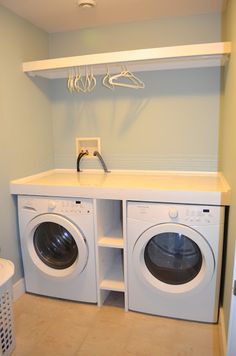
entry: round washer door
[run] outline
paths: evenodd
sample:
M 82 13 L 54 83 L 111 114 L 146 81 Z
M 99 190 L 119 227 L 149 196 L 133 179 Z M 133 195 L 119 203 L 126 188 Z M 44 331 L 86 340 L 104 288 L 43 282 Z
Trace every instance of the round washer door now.
M 26 228 L 25 235 L 25 248 L 30 257 L 33 262 L 41 271 L 50 276 L 57 277 L 63 277 L 81 273 L 84 269 L 87 263 L 88 255 L 88 249 L 84 238 L 79 229 L 72 223 L 64 217 L 54 214 L 42 214 L 31 220 Z
M 195 230 L 184 225 L 172 223 L 164 223 L 152 227 L 148 229 L 139 237 L 134 246 L 133 251 L 133 263 L 135 271 L 141 280 L 152 289 L 164 292 L 177 294 L 194 292 L 201 289 L 209 283 L 214 273 L 215 267 L 214 255 L 210 246 L 203 236 Z

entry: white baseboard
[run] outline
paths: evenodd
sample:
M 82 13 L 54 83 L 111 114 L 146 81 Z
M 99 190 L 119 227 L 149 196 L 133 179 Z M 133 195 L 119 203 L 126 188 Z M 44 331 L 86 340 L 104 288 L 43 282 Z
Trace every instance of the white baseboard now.
M 225 328 L 224 313 L 222 306 L 220 309 L 219 316 L 219 333 L 221 348 L 221 352 L 223 356 L 226 356 L 227 348 L 226 330 Z
M 13 301 L 15 301 L 21 296 L 25 293 L 25 285 L 24 278 L 22 278 L 16 282 L 13 286 Z

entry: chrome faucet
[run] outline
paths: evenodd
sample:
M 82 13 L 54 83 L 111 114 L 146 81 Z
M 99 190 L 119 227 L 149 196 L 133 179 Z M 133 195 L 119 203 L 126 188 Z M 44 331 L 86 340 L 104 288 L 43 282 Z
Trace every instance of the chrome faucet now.
M 77 159 L 77 172 L 81 172 L 80 167 L 80 162 L 83 156 L 88 155 L 88 151 L 87 150 L 85 151 L 81 151 L 78 156 Z
M 98 151 L 94 151 L 93 155 L 98 157 L 100 161 L 105 173 L 109 173 L 110 171 L 108 170 L 106 165 L 101 155 Z

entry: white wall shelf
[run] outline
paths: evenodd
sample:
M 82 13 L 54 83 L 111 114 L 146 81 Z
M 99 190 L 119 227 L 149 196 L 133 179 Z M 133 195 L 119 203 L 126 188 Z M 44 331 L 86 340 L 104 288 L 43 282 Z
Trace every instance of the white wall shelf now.
M 50 59 L 23 63 L 23 72 L 27 73 L 31 76 L 38 76 L 51 79 L 62 78 L 67 78 L 69 73 L 72 68 L 80 67 L 93 66 L 93 70 L 94 74 L 105 74 L 108 64 L 110 73 L 118 72 L 121 65 L 127 65 L 129 70 L 133 72 L 143 71 L 160 70 L 188 68 L 216 67 L 225 65 L 231 52 L 231 42 L 218 42 L 216 43 L 207 43 L 166 47 L 141 49 L 106 53 L 102 53 L 87 55 L 69 57 Z

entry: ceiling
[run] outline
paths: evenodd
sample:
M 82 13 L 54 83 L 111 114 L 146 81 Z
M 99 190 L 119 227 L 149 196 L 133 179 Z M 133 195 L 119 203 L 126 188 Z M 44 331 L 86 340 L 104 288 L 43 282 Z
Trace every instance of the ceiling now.
M 89 9 L 85 9 L 78 7 L 77 0 L 0 0 L 0 4 L 14 12 L 18 15 L 26 19 L 38 27 L 50 33 L 74 30 L 81 28 L 86 28 L 111 24 L 126 23 L 130 22 L 152 20 L 164 17 L 180 16 L 184 16 L 216 12 L 222 12 L 226 6 L 227 0 L 96 0 L 97 4 L 95 8 Z

